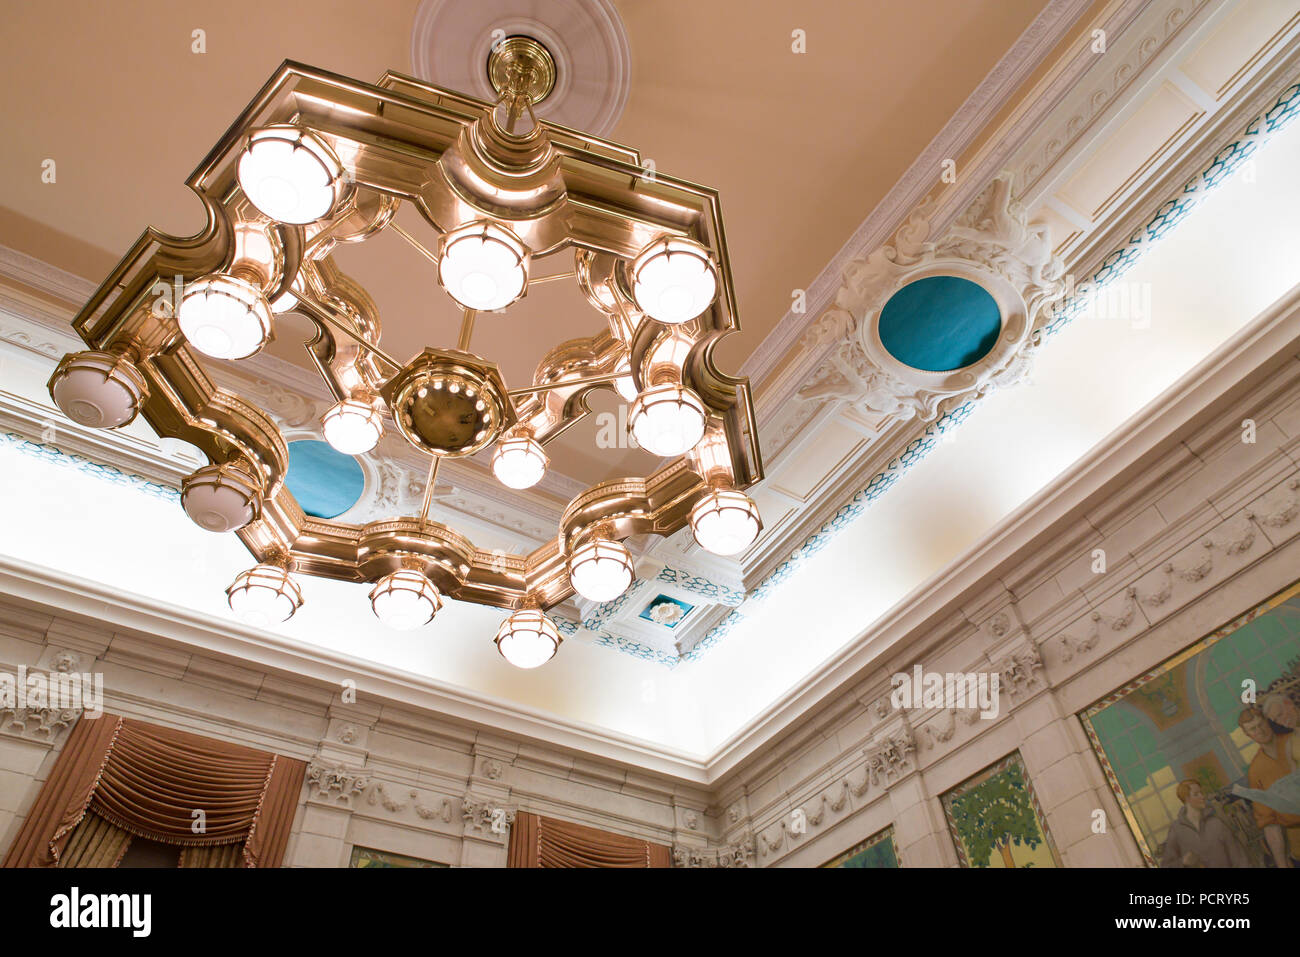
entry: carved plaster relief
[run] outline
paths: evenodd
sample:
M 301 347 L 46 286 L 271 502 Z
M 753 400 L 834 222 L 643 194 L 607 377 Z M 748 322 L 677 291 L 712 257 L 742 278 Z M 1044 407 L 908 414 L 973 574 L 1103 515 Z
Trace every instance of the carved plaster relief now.
M 308 799 L 334 804 L 341 804 L 351 808 L 353 799 L 361 797 L 370 786 L 371 782 L 369 774 L 360 770 L 348 768 L 340 764 L 332 765 L 312 760 L 308 765 L 306 776 L 309 792 Z
M 1018 697 L 1025 696 L 1046 686 L 1043 671 L 1043 665 L 1039 649 L 1032 641 L 1025 639 L 1019 646 L 995 660 L 992 667 L 999 672 L 1000 688 L 1009 692 L 1014 704 Z
M 1019 381 L 1027 375 L 1041 340 L 1034 329 L 1045 305 L 1063 295 L 1062 262 L 1052 255 L 1047 226 L 1027 224 L 1025 210 L 1012 200 L 1012 177 L 1005 173 L 988 186 L 942 236 L 932 236 L 933 201 L 923 204 L 894 236 L 893 242 L 848 265 L 834 307 L 821 316 L 804 335 L 804 348 L 818 350 L 833 344 L 830 352 L 798 395 L 805 403 L 846 400 L 864 413 L 931 421 L 958 402 Z M 1003 324 L 996 343 L 988 353 L 970 366 L 949 372 L 929 372 L 907 366 L 893 357 L 881 342 L 877 329 L 880 312 L 893 294 L 907 284 L 931 276 L 954 276 L 972 281 L 986 290 L 998 304 Z
M 697 848 L 674 844 L 672 851 L 673 866 L 687 868 L 750 868 L 754 853 L 754 838 L 748 837 L 738 842 L 715 848 Z

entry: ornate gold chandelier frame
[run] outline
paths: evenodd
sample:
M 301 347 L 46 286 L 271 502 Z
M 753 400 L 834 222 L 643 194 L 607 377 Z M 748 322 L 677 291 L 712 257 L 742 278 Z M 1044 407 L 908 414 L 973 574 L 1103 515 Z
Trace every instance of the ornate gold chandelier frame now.
M 566 559 L 595 536 L 623 539 L 639 533 L 669 534 L 688 524 L 692 508 L 714 489 L 744 489 L 763 477 L 749 382 L 718 370 L 712 357 L 720 339 L 739 328 L 717 192 L 645 168 L 636 151 L 541 121 L 519 134 L 514 125 L 546 91 L 545 67 L 517 48 L 514 60 L 492 64 L 502 101 L 491 105 L 389 71 L 374 86 L 292 62 L 284 63 L 187 180 L 206 210 L 206 227 L 189 239 L 147 230 L 76 316 L 73 326 L 93 351 L 117 357 L 110 373 L 142 385 L 139 409 L 156 433 L 196 445 L 220 471 L 251 489 L 250 519 L 237 533 L 258 562 L 334 579 L 373 582 L 402 569 L 420 571 L 445 597 L 505 608 L 550 608 L 574 594 Z M 215 275 L 241 276 L 263 289 L 267 302 L 290 296 L 318 330 L 307 351 L 330 390 L 340 400 L 361 397 L 383 415 L 452 367 L 501 406 L 481 420 L 489 441 L 520 430 L 544 445 L 587 414 L 590 391 L 628 378 L 638 394 L 670 382 L 694 392 L 706 411 L 705 437 L 691 450 L 645 477 L 602 481 L 576 497 L 564 511 L 555 538 L 522 558 L 485 552 L 457 532 L 427 518 L 428 488 L 423 514 L 354 525 L 307 516 L 285 485 L 288 445 L 268 413 L 214 383 L 169 310 L 158 308 L 158 287 Z M 561 342 L 543 359 L 528 387 L 509 389 L 492 362 L 469 351 L 474 312 L 467 309 L 457 346 L 431 348 L 406 363 L 383 350 L 379 313 L 369 295 L 335 266 L 330 251 L 390 228 L 414 242 L 392 219 L 400 202 L 408 202 L 442 235 L 482 221 L 504 225 L 525 245 L 531 262 L 567 253 L 573 256 L 572 277 L 604 324 L 592 337 Z M 242 192 L 236 168 L 254 132 L 283 127 L 313 134 L 339 157 L 346 175 L 329 216 L 304 226 L 269 221 Z M 668 239 L 697 243 L 716 265 L 717 297 L 699 317 L 677 326 L 653 320 L 637 309 L 631 263 L 652 244 Z M 246 254 L 249 236 L 270 241 L 260 274 Z M 440 454 L 431 453 L 430 487 Z

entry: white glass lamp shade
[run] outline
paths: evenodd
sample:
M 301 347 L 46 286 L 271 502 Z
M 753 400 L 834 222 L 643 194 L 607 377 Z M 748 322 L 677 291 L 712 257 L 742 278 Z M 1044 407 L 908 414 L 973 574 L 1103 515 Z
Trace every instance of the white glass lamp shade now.
M 186 286 L 178 311 L 178 323 L 188 342 L 201 352 L 214 358 L 235 360 L 249 357 L 257 352 L 269 341 L 273 314 L 260 289 L 244 279 L 220 274 L 200 278 Z
M 269 303 L 272 312 L 277 315 L 291 311 L 298 305 L 299 300 L 292 288 L 283 292 Z
M 633 293 L 638 307 L 651 318 L 667 324 L 680 324 L 694 319 L 707 309 L 715 297 L 718 285 L 716 268 L 707 250 L 696 242 L 679 238 L 661 238 L 646 246 L 632 263 Z
M 450 231 L 441 238 L 438 269 L 440 283 L 461 306 L 482 311 L 491 311 L 505 308 L 521 296 L 527 283 L 527 248 L 511 231 L 495 223 L 477 222 Z
M 109 353 L 94 351 L 85 351 L 64 356 L 49 380 L 49 390 L 52 398 L 61 411 L 76 423 L 93 428 L 117 428 L 134 420 L 148 394 L 146 380 L 136 367 L 124 357 Z
M 401 631 L 414 630 L 430 623 L 442 606 L 442 596 L 426 575 L 416 569 L 401 569 L 381 578 L 369 595 L 375 616 L 388 627 Z
M 633 581 L 633 563 L 627 548 L 620 542 L 602 539 L 594 539 L 576 549 L 569 558 L 569 576 L 575 590 L 590 601 L 605 602 L 616 598 L 624 592 Z
M 239 574 L 227 590 L 228 602 L 231 609 L 245 623 L 259 627 L 264 627 L 286 621 L 300 608 L 303 602 L 300 588 L 285 568 L 271 564 L 260 564 Z
M 246 526 L 260 515 L 261 484 L 244 469 L 230 464 L 215 464 L 201 467 L 182 481 L 181 502 L 187 514 L 197 525 L 209 531 L 221 533 L 234 531 Z
M 692 449 L 704 435 L 707 415 L 702 402 L 693 392 L 675 384 L 666 384 L 646 390 L 637 397 L 629 412 L 629 427 L 638 445 L 654 454 L 665 457 L 680 455 Z
M 303 225 L 317 221 L 331 213 L 342 193 L 344 185 L 342 164 L 327 144 L 313 133 L 290 126 L 271 126 L 254 132 L 239 162 L 237 174 L 241 189 L 256 208 L 271 219 L 282 223 Z
M 549 461 L 541 445 L 530 435 L 514 435 L 500 440 L 492 459 L 492 469 L 498 480 L 508 487 L 514 489 L 525 489 L 537 484 L 543 477 Z
M 701 498 L 692 510 L 690 519 L 692 531 L 698 544 L 707 551 L 722 556 L 734 555 L 742 551 L 755 540 L 762 526 L 757 507 L 747 495 L 733 489 L 714 489 Z
M 302 290 L 301 281 L 301 276 L 296 276 L 290 286 L 273 300 L 269 301 L 269 305 L 273 313 L 277 315 L 288 312 L 296 308 L 299 303 L 299 294 Z
M 618 365 L 615 371 L 623 375 L 614 381 L 614 387 L 619 394 L 626 402 L 631 402 L 636 399 L 638 392 L 635 382 L 631 374 L 630 360 L 624 359 Z
M 338 452 L 348 455 L 361 455 L 374 449 L 383 433 L 382 416 L 372 402 L 356 398 L 349 398 L 339 402 L 329 409 L 322 418 L 322 429 L 327 442 Z
M 497 634 L 495 642 L 499 652 L 506 660 L 517 667 L 527 669 L 535 668 L 550 660 L 555 654 L 562 640 L 557 628 L 549 616 L 537 609 L 524 609 L 514 613 L 504 621 Z

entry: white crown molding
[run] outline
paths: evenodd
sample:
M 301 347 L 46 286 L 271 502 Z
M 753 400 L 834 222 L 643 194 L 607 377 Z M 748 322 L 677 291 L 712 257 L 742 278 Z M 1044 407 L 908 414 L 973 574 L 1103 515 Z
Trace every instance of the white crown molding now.
M 355 658 L 243 627 L 234 622 L 215 621 L 187 609 L 134 596 L 54 570 L 0 557 L 0 593 L 10 603 L 56 610 L 61 617 L 82 619 L 99 629 L 129 634 L 157 646 L 195 649 L 222 659 L 236 658 L 243 667 L 259 668 L 338 690 L 348 678 L 372 700 L 381 699 L 461 722 L 481 730 L 509 735 L 655 773 L 695 786 L 708 784 L 706 767 L 699 757 L 574 721 L 567 721 L 539 711 Z
M 72 303 L 81 303 L 87 300 L 96 288 L 96 284 L 86 279 L 6 246 L 0 245 L 0 277 L 6 278 Z
M 1294 82 L 1300 71 L 1300 43 L 1294 42 L 1300 28 L 1297 24 L 1288 43 L 1280 44 L 1273 55 L 1256 62 L 1250 76 L 1242 80 L 1235 94 L 1225 98 L 1197 132 L 1196 138 L 1183 144 L 1167 164 L 1154 173 L 1117 206 L 1115 214 L 1097 225 L 1066 256 L 1069 270 L 1077 277 L 1090 276 L 1106 256 L 1126 243 L 1135 230 L 1144 225 L 1157 205 L 1173 195 L 1202 170 L 1225 145 L 1241 136 L 1248 124 L 1273 104 L 1281 93 Z
M 1169 71 L 1238 5 L 1236 0 L 1162 0 L 1144 5 L 1116 0 L 1095 21 L 1107 32 L 1107 55 L 1098 57 L 1085 42 L 1071 58 L 1060 60 L 970 162 L 956 185 L 925 200 L 882 248 L 887 258 L 914 241 L 924 219 L 938 236 L 963 212 L 952 205 L 970 194 L 989 172 L 994 178 L 1012 172 L 1016 204 L 1035 221 L 1017 174 L 1034 178 L 1036 195 L 1084 159 L 1089 151 L 1139 106 Z M 1284 34 L 1235 81 L 1235 89 L 1173 150 L 1167 150 L 1137 184 L 1062 257 L 1070 275 L 1083 278 L 1148 219 L 1159 204 L 1173 194 L 1290 83 L 1300 65 L 1300 48 Z M 846 264 L 833 304 L 820 314 L 810 308 L 798 350 L 759 392 L 757 412 L 769 479 L 779 480 L 786 458 L 811 443 L 828 423 L 849 424 L 835 402 L 817 409 L 795 398 L 826 365 L 843 338 L 820 331 L 843 320 L 856 300 L 851 275 L 870 267 L 869 255 Z M 744 558 L 744 581 L 752 586 L 783 560 L 917 434 L 916 428 L 899 430 L 896 417 L 884 417 L 855 457 L 854 479 L 846 484 L 843 466 L 836 467 L 794 514 L 771 528 Z
M 741 374 L 749 377 L 759 397 L 760 422 L 788 396 L 765 396 L 762 388 L 771 372 L 799 341 L 808 326 L 833 304 L 847 264 L 870 253 L 888 238 L 924 196 L 935 188 L 942 160 L 963 155 L 993 117 L 1013 100 L 1026 78 L 1063 39 L 1092 4 L 1086 0 L 1051 0 L 892 188 L 808 287 L 804 312 L 788 311 L 741 367 Z M 995 168 L 980 180 L 978 172 L 962 178 L 972 185 L 964 187 L 963 195 L 944 205 L 954 218 L 997 172 Z M 1056 104 L 1056 100 L 1034 102 L 1031 121 L 1040 121 Z M 1147 0 L 1124 0 L 1114 5 L 1123 10 L 1140 9 Z

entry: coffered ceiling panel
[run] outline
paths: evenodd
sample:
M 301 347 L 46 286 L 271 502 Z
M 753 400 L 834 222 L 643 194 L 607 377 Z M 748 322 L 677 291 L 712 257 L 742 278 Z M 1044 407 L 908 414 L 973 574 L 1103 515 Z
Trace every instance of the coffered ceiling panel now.
M 1225 18 L 1206 38 L 1184 63 L 1180 69 L 1200 87 L 1220 100 L 1229 92 L 1234 84 L 1283 33 L 1300 18 L 1300 11 L 1293 0 L 1250 0 L 1236 15 Z
M 1200 108 L 1171 83 L 1165 83 L 1101 144 L 1095 152 L 1057 195 L 1076 210 L 1096 221 L 1122 194 L 1123 189 L 1159 158 L 1202 113 Z

